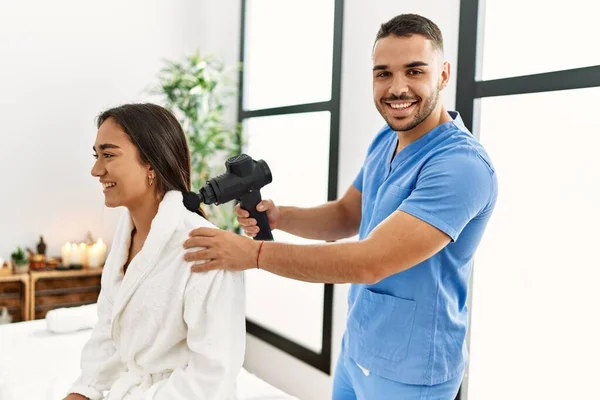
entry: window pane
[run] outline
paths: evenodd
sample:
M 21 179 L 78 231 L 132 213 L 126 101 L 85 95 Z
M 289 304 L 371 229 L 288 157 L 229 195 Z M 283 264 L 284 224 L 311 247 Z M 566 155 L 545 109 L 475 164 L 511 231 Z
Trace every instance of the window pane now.
M 486 0 L 483 49 L 483 62 L 482 79 L 487 80 L 513 76 L 526 75 L 596 65 L 600 65 L 600 51 L 596 51 L 600 38 L 597 19 L 600 8 L 597 1 L 589 0 L 572 0 L 567 3 L 551 2 L 544 0 Z
M 330 112 L 309 113 L 282 115 L 247 119 L 244 126 L 245 134 L 248 139 L 247 153 L 257 160 L 262 159 L 266 161 L 272 172 L 273 182 L 261 190 L 262 198 L 273 199 L 276 205 L 292 205 L 302 207 L 318 205 L 327 201 L 329 161 Z M 323 309 L 323 285 L 295 281 L 259 271 L 250 271 L 246 276 L 247 304 L 247 318 L 261 325 L 316 352 L 321 352 Z M 310 243 L 314 242 L 275 230 L 274 239 L 279 242 Z
M 246 12 L 245 54 L 244 77 L 244 109 L 251 110 L 326 101 L 331 99 L 331 77 L 333 49 L 334 0 L 247 0 Z
M 575 90 L 481 99 L 481 140 L 488 150 L 498 171 L 499 195 L 497 206 L 475 259 L 471 336 L 471 360 L 468 390 L 470 399 L 587 399 L 597 392 L 600 327 L 600 259 L 597 254 L 600 222 L 600 159 L 598 155 L 600 122 L 596 117 L 596 108 L 600 101 L 600 88 Z

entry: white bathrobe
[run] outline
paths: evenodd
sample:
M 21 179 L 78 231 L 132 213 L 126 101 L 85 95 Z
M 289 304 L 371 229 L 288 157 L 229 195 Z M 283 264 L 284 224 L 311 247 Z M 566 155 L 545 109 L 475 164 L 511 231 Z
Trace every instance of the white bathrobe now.
M 98 302 L 98 322 L 94 329 L 90 340 L 83 349 L 81 360 L 82 373 L 70 391 L 84 395 L 93 400 L 160 400 L 222 400 L 235 398 L 235 381 L 242 367 L 245 349 L 245 300 L 243 274 L 219 270 L 203 273 L 191 273 L 192 263 L 184 260 L 183 244 L 192 229 L 199 227 L 215 227 L 201 217 L 184 208 L 181 192 L 171 191 L 166 194 L 152 223 L 149 234 L 141 250 L 133 259 L 123 276 L 123 266 L 128 257 L 133 224 L 128 212 L 120 220 L 102 276 L 102 287 Z

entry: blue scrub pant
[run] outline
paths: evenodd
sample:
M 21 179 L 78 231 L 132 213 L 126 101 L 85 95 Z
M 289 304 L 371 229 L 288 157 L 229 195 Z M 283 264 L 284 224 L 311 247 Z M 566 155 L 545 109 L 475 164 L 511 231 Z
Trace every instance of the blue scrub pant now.
M 411 385 L 393 381 L 379 376 L 362 369 L 342 351 L 339 357 L 334 378 L 332 400 L 454 400 L 462 383 L 463 373 L 443 383 L 431 386 L 423 385 Z

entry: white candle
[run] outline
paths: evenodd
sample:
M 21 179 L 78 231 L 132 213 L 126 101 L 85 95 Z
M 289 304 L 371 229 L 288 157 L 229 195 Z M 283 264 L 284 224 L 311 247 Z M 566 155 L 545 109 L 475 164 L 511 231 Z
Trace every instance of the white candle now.
M 71 265 L 72 247 L 71 243 L 67 242 L 62 246 L 61 251 L 62 261 L 62 265 L 66 266 Z
M 79 263 L 77 264 L 86 265 L 87 261 L 87 244 L 85 243 L 80 243 L 78 247 L 79 259 Z
M 88 266 L 94 268 L 102 266 L 105 260 L 106 252 L 106 244 L 100 239 L 95 243 L 88 247 L 87 256 Z
M 96 268 L 100 266 L 101 264 L 99 248 L 98 248 L 95 243 L 88 248 L 87 257 L 88 255 L 88 266 L 92 268 Z
M 100 252 L 100 256 L 101 264 L 104 264 L 106 259 L 107 251 L 107 246 L 100 237 L 97 242 L 98 247 L 99 245 Z
M 80 263 L 80 257 L 79 248 L 77 244 L 75 243 L 73 243 L 71 247 L 71 255 L 69 265 L 81 264 Z
M 69 265 L 84 265 L 86 262 L 86 247 L 87 247 L 85 243 L 78 243 L 80 244 L 73 243 L 71 246 L 71 253 Z

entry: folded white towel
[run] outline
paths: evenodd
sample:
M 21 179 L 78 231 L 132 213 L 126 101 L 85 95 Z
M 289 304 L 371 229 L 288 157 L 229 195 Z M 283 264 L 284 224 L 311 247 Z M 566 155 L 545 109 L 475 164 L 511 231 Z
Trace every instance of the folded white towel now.
M 76 307 L 53 309 L 47 313 L 46 316 L 47 327 L 49 331 L 56 333 L 64 333 L 93 328 L 97 322 L 97 304 L 92 304 Z

